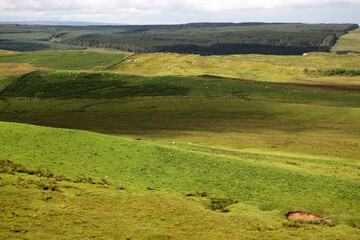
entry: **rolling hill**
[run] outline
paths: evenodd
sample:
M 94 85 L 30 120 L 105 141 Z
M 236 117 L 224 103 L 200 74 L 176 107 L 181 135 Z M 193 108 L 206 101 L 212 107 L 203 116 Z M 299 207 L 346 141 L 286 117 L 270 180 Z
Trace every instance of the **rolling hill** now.
M 0 80 L 0 203 L 3 207 L 0 214 L 0 237 L 6 239 L 75 239 L 84 238 L 131 239 L 357 239 L 359 235 L 360 213 L 359 188 L 360 76 L 326 75 L 326 71 L 342 69 L 354 71 L 360 70 L 358 54 L 340 55 L 329 53 L 311 53 L 300 56 L 250 55 L 206 56 L 164 53 L 140 54 L 82 51 L 45 51 L 21 53 L 1 51 L 0 56 L 1 75 Z M 324 221 L 288 220 L 285 214 L 296 211 L 311 213 L 331 219 L 331 223 Z

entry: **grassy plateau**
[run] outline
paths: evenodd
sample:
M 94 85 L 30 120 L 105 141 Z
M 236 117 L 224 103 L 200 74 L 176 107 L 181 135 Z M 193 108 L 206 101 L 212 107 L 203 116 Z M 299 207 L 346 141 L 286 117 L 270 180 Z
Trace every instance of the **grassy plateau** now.
M 360 71 L 360 54 L 311 53 L 301 56 L 250 55 L 202 56 L 183 54 L 130 54 L 82 51 L 46 51 L 21 53 L 0 51 L 0 111 L 0 238 L 5 239 L 287 239 L 360 239 L 360 77 L 335 74 L 343 70 Z M 331 222 L 317 221 L 287 220 L 285 214 L 292 211 L 302 211 L 331 218 Z M 332 76 L 323 74 L 328 70 L 335 70 Z M 5 64 L 18 64 L 12 68 Z M 21 66 L 28 68 L 21 72 Z

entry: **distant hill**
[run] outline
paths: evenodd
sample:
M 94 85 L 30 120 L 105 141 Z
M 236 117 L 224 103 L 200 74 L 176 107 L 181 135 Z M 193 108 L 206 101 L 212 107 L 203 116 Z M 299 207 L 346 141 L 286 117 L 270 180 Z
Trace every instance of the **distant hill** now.
M 67 26 L 84 26 L 103 25 L 126 25 L 128 24 L 118 23 L 109 23 L 91 22 L 71 21 L 0 21 L 0 24 L 11 24 L 30 25 L 40 25 Z
M 301 55 L 307 52 L 328 52 L 340 37 L 352 30 L 359 28 L 358 24 L 312 24 L 290 23 L 196 23 L 172 25 L 110 25 L 95 23 L 71 22 L 23 22 L 23 24 L 6 24 L 0 25 L 0 49 L 20 51 L 30 51 L 52 49 L 81 49 L 90 48 L 115 49 L 127 52 L 147 53 L 156 52 L 165 52 L 212 55 L 246 54 L 250 53 L 284 55 Z

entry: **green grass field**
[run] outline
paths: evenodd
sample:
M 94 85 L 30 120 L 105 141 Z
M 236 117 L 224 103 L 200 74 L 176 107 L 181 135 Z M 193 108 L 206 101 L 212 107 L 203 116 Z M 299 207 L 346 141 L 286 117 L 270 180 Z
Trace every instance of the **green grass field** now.
M 142 193 L 149 186 L 157 191 L 168 191 L 170 195 L 181 196 L 187 192 L 197 190 L 205 191 L 216 197 L 230 196 L 238 200 L 240 208 L 260 209 L 265 212 L 265 216 L 272 215 L 278 219 L 282 219 L 285 212 L 293 210 L 303 210 L 313 212 L 331 217 L 334 223 L 340 225 L 344 224 L 349 225 L 349 233 L 353 232 L 350 227 L 360 222 L 356 216 L 359 210 L 359 181 L 351 178 L 331 176 L 325 174 L 313 173 L 267 163 L 260 163 L 244 159 L 216 156 L 207 154 L 181 150 L 109 136 L 80 131 L 47 128 L 5 123 L 1 123 L 1 144 L 4 150 L 1 154 L 0 158 L 11 159 L 17 162 L 33 168 L 41 167 L 52 170 L 56 173 L 64 173 L 73 179 L 79 176 L 91 176 L 97 179 L 106 176 L 111 184 L 126 186 L 129 191 Z M 230 208 L 235 215 L 238 211 L 235 205 Z
M 164 54 L 137 54 L 124 59 L 125 54 L 75 51 L 51 51 L 28 53 L 4 53 L 0 55 L 0 65 L 11 62 L 31 65 L 34 69 L 25 75 L 14 73 L 0 78 L 0 157 L 35 169 L 44 168 L 70 177 L 70 181 L 57 181 L 60 191 L 45 191 L 40 187 L 51 180 L 22 173 L 8 174 L 5 167 L 0 175 L 0 203 L 4 207 L 0 215 L 0 239 L 46 239 L 50 238 L 71 239 L 79 238 L 132 239 L 357 239 L 360 233 L 360 181 L 360 109 L 360 77 L 326 76 L 305 73 L 304 69 L 339 68 L 359 70 L 358 54 L 338 55 L 331 53 L 313 53 L 302 56 L 241 55 L 204 57 L 192 55 Z M 285 214 L 289 211 L 305 211 L 331 218 L 332 224 L 287 220 Z M 228 212 L 211 211 L 209 205 L 212 198 L 219 200 L 225 197 L 233 198 L 236 202 L 227 207 Z M 73 182 L 76 178 L 92 176 L 95 181 L 105 178 L 110 182 L 109 186 Z
M 345 53 L 350 52 L 355 52 L 359 53 L 360 51 L 360 30 L 358 29 L 356 29 L 341 37 L 340 38 L 336 44 L 332 47 L 331 51 L 336 52 L 341 52 Z
M 41 183 L 47 183 L 46 179 L 20 174 L 14 175 L 2 174 L 1 185 L 2 192 L 7 198 L 0 198 L 2 206 L 2 216 L 9 216 L 2 219 L 0 236 L 5 239 L 23 238 L 34 239 L 47 239 L 51 238 L 62 239 L 97 238 L 106 239 L 226 239 L 232 238 L 265 239 L 286 239 L 290 236 L 294 239 L 314 238 L 327 239 L 334 237 L 341 239 L 357 239 L 358 233 L 356 229 L 343 225 L 328 226 L 323 224 L 315 224 L 291 222 L 288 228 L 287 221 L 268 211 L 264 211 L 244 204 L 232 205 L 230 213 L 221 213 L 208 210 L 205 206 L 208 199 L 199 197 L 185 197 L 165 192 L 144 190 L 140 192 L 110 188 L 89 184 L 62 182 L 57 183 L 59 190 L 50 192 L 39 189 L 37 181 Z M 22 204 L 25 198 L 27 204 Z
M 286 84 L 268 83 L 244 80 L 220 78 L 215 76 L 185 77 L 173 76 L 151 77 L 147 77 L 132 75 L 124 75 L 105 73 L 94 73 L 67 71 L 57 71 L 53 72 L 43 71 L 38 71 L 29 74 L 24 77 L 17 80 L 5 91 L 1 95 L 2 97 L 39 98 L 74 98 L 97 99 L 137 97 L 152 96 L 173 96 L 206 97 L 238 98 L 250 100 L 257 100 L 304 103 L 325 103 L 329 105 L 336 105 L 357 106 L 360 102 L 357 94 L 360 87 L 346 90 L 320 87 L 309 86 L 297 84 Z M 9 78 L 4 78 L 4 85 L 6 84 Z M 339 96 L 339 92 L 344 92 L 343 96 Z

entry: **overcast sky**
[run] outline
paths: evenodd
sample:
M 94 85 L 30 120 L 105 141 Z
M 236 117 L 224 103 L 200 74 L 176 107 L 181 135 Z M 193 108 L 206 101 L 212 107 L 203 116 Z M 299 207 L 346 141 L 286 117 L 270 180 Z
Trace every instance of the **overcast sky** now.
M 115 23 L 140 24 L 168 24 L 198 22 L 292 22 L 317 23 L 356 23 L 360 24 L 360 0 L 241 0 L 0 0 L 0 21 L 81 21 Z

